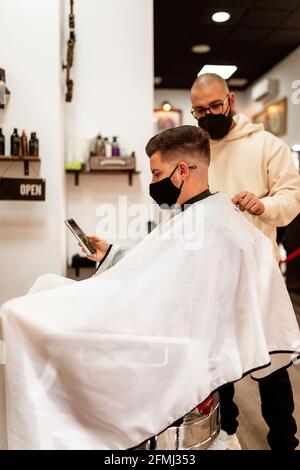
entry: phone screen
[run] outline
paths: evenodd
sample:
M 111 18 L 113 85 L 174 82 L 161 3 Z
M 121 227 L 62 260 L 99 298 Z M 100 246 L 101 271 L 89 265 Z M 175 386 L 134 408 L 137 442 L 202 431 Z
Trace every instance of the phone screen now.
M 82 242 L 83 246 L 87 248 L 90 253 L 88 254 L 93 254 L 97 251 L 93 245 L 82 230 L 73 219 L 69 219 L 65 222 L 69 227 L 80 240 Z

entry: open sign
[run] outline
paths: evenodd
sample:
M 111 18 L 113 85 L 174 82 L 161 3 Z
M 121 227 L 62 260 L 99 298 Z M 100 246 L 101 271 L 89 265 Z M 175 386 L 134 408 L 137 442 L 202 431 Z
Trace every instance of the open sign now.
M 0 200 L 18 200 L 41 201 L 45 201 L 45 189 L 46 183 L 44 179 L 34 178 L 35 179 L 23 178 L 0 178 Z

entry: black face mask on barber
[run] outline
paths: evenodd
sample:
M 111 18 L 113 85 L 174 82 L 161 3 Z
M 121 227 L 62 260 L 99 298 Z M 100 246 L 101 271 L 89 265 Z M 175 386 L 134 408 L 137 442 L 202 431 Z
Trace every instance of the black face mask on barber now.
M 206 131 L 207 131 L 211 139 L 215 140 L 220 139 L 227 135 L 231 127 L 233 119 L 233 114 L 231 110 L 230 111 L 228 117 L 223 114 L 207 114 L 203 117 L 198 120 L 198 125 Z
M 175 168 L 172 172 L 169 177 L 167 177 L 157 182 L 149 184 L 149 191 L 150 195 L 159 206 L 163 209 L 168 209 L 174 205 L 177 201 L 180 195 L 184 181 L 182 183 L 180 187 L 175 186 L 171 179 L 172 176 L 175 172 L 178 166 L 177 164 Z M 194 165 L 188 168 L 192 169 L 198 168 Z

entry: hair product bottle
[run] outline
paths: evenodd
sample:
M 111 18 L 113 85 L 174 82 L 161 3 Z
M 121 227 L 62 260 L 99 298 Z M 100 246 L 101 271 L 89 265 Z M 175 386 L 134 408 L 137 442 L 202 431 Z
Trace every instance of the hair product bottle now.
M 39 142 L 36 136 L 36 132 L 32 132 L 31 135 L 29 142 L 29 156 L 38 157 L 39 155 Z
M 115 156 L 120 156 L 120 149 L 117 139 L 117 137 L 113 137 L 112 148 L 112 154 L 113 158 Z
M 22 156 L 24 157 L 28 156 L 29 152 L 28 151 L 28 143 L 27 134 L 26 136 L 25 130 L 23 130 L 21 138 L 21 140 Z
M 3 156 L 5 155 L 5 137 L 2 132 L 2 128 L 0 128 L 0 155 Z
M 105 137 L 104 140 L 105 152 L 105 156 L 109 158 L 110 157 L 112 156 L 112 146 L 107 137 Z
M 19 135 L 18 134 L 17 128 L 14 128 L 13 134 L 11 136 L 11 156 L 20 157 L 21 155 L 21 139 Z
M 96 139 L 95 150 L 95 154 L 98 156 L 105 156 L 105 151 L 104 142 L 101 135 L 102 134 L 98 134 Z

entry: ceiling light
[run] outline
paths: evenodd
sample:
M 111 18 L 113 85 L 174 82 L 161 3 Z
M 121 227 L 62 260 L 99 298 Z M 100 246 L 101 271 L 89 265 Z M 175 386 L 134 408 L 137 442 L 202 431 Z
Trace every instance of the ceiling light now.
M 158 76 L 154 77 L 154 84 L 156 85 L 160 85 L 162 81 L 162 77 Z
M 209 45 L 203 44 L 199 44 L 195 45 L 191 48 L 192 52 L 199 54 L 202 54 L 210 52 L 211 48 Z
M 171 110 L 172 108 L 171 104 L 167 101 L 165 102 L 163 102 L 162 105 L 162 109 L 167 112 Z
M 230 14 L 227 12 L 216 12 L 216 13 L 212 15 L 213 22 L 214 21 L 219 23 L 228 21 L 230 17 Z
M 237 67 L 233 65 L 205 65 L 200 71 L 197 76 L 199 76 L 205 73 L 214 73 L 220 76 L 225 79 L 227 79 L 232 76 L 237 69 Z
M 294 144 L 292 147 L 292 151 L 296 152 L 300 152 L 300 144 Z
M 230 79 L 228 83 L 230 86 L 239 87 L 243 87 L 248 83 L 248 79 L 242 78 L 232 78 L 234 79 Z

